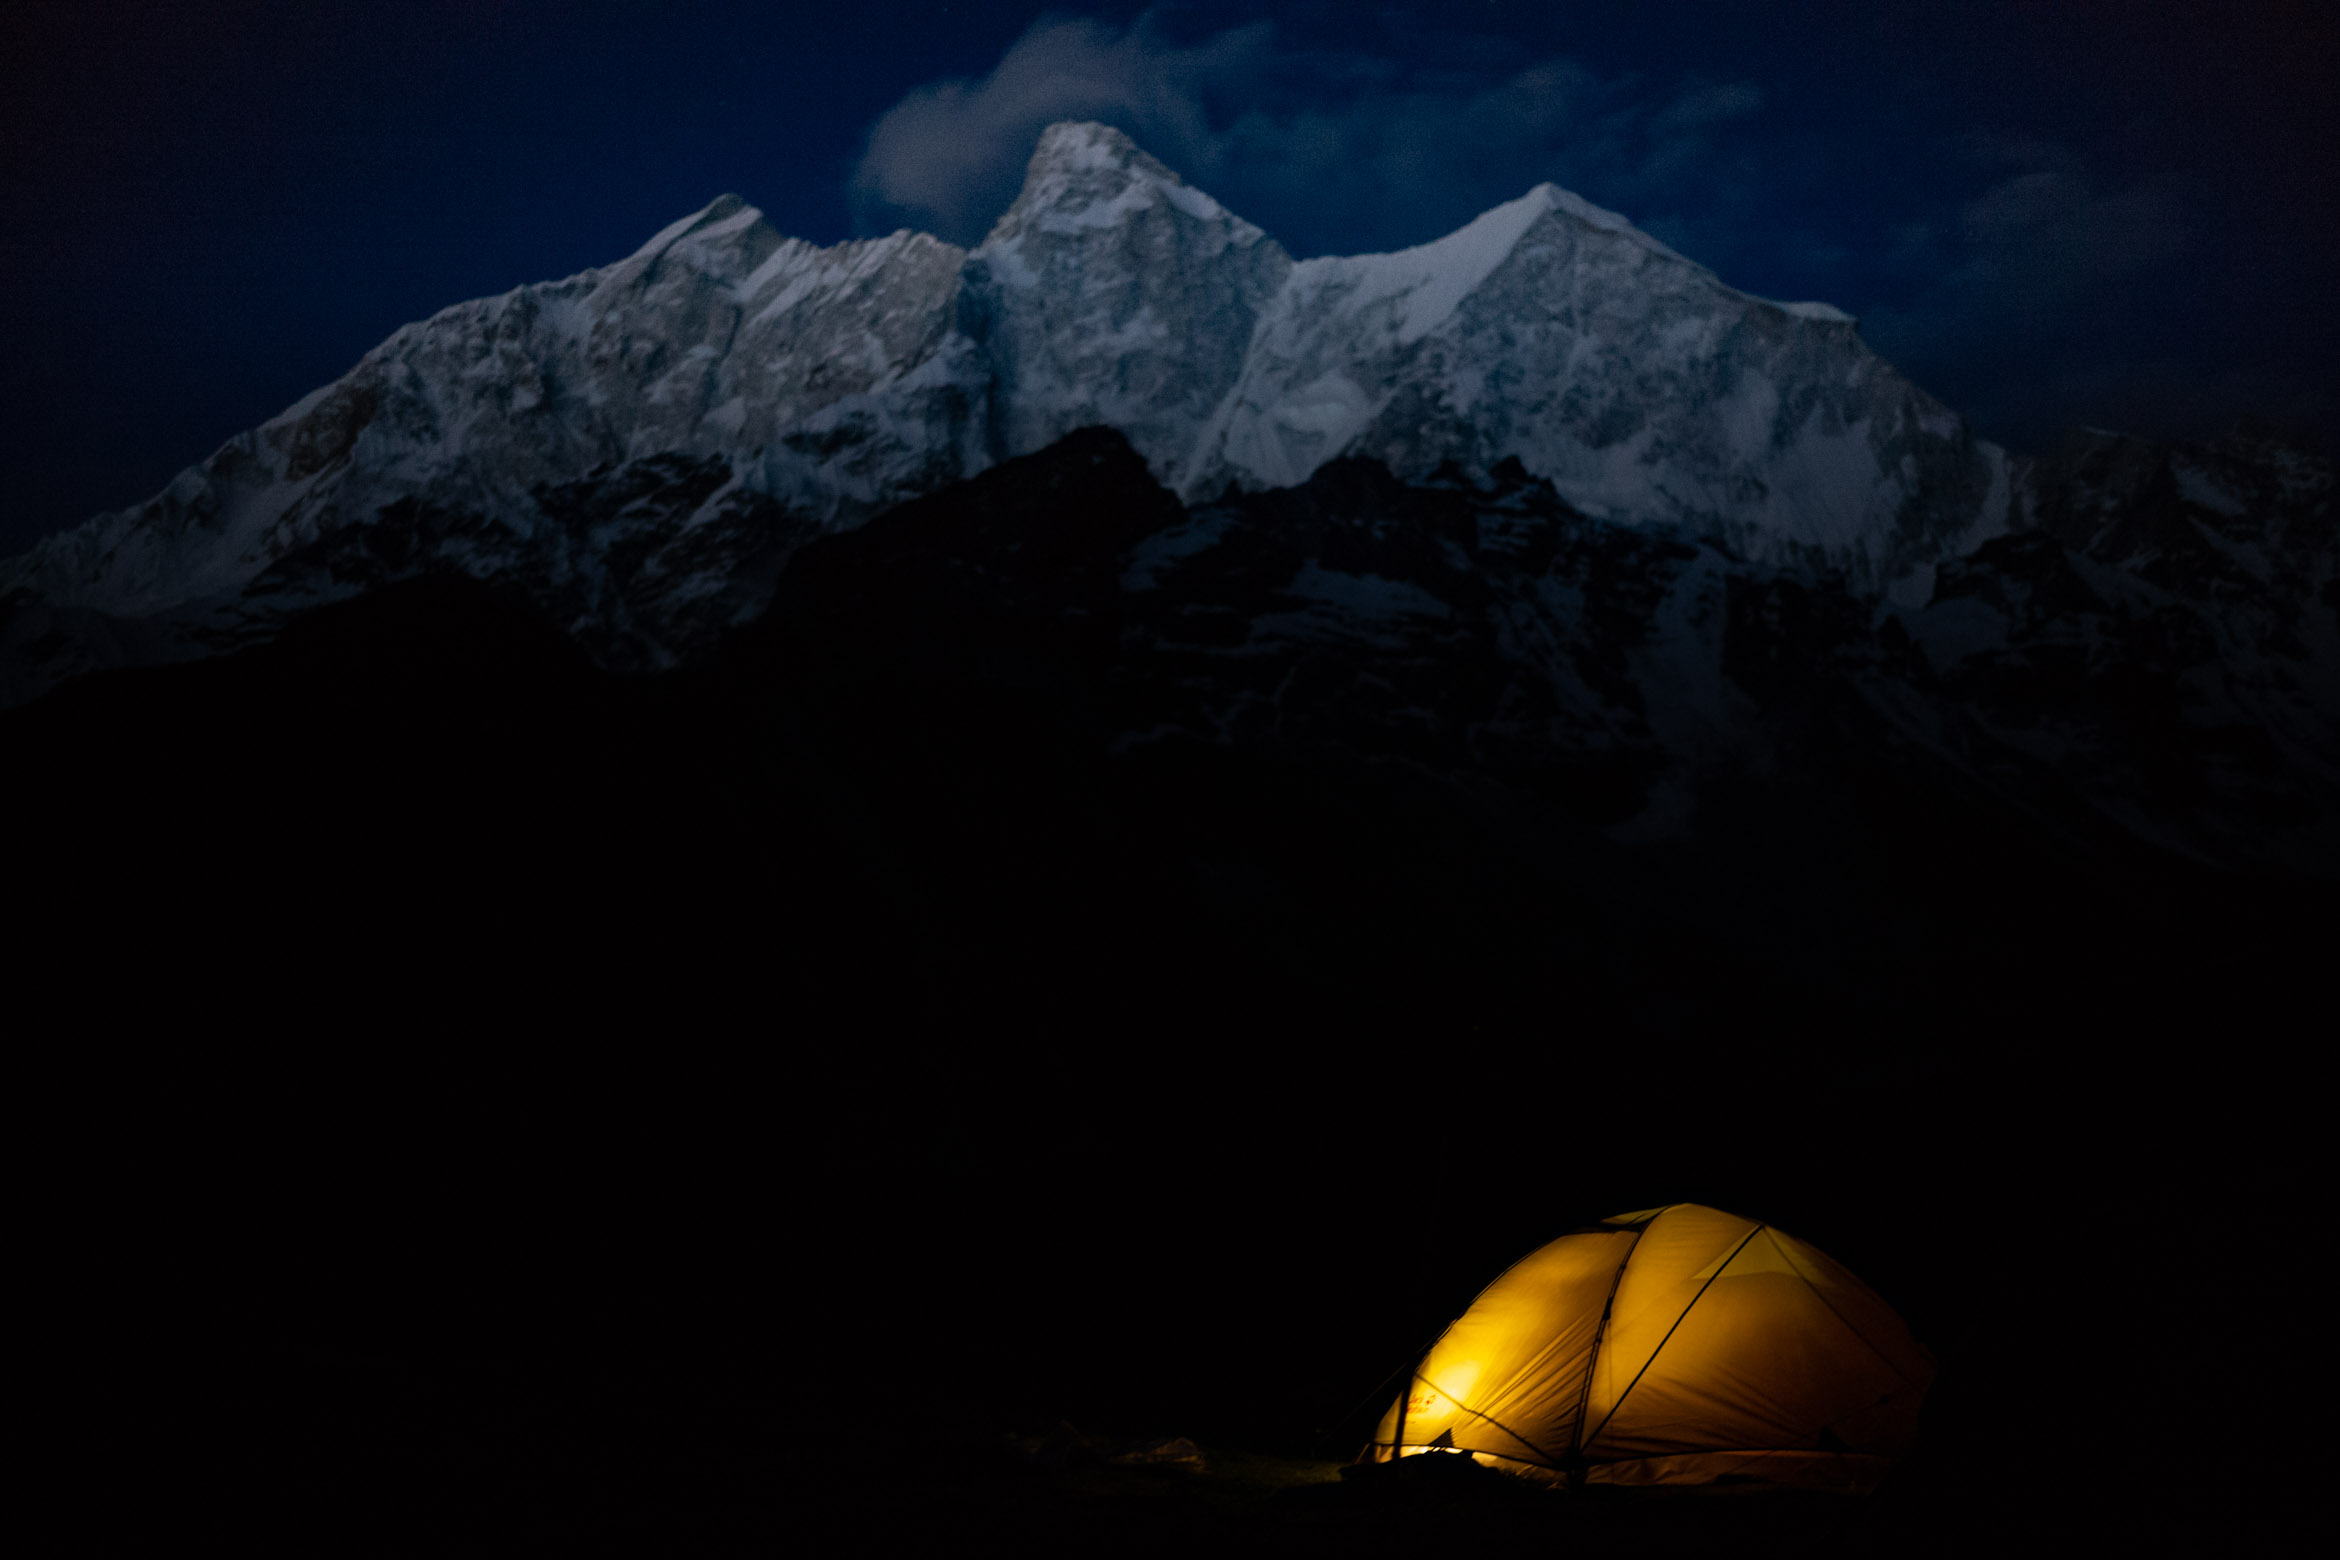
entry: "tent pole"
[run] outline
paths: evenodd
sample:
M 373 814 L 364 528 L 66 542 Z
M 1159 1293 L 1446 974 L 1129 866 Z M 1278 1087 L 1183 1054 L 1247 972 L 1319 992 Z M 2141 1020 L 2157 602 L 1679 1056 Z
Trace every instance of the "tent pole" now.
M 1699 1300 L 1754 1238 L 1769 1226 L 1758 1222 L 1747 1236 L 1741 1240 L 1688 1302 L 1629 1384 L 1611 1405 L 1608 1413 L 1587 1441 L 1596 1437 L 1616 1415 L 1626 1398 L 1643 1377 Z
M 1570 1489 L 1581 1488 L 1583 1481 L 1584 1422 L 1589 1406 L 1589 1397 L 1600 1348 L 1612 1317 L 1614 1302 L 1625 1267 L 1639 1242 L 1642 1232 L 1636 1229 L 1625 1251 L 1620 1255 L 1588 1355 L 1585 1378 L 1580 1393 L 1567 1461 L 1566 1475 Z
M 1402 1374 L 1408 1376 L 1409 1393 L 1411 1373 L 1443 1333 L 1443 1328 L 1440 1333 L 1425 1341 L 1408 1360 L 1395 1369 L 1337 1420 L 1333 1421 L 1311 1446 L 1311 1456 L 1321 1449 L 1324 1438 L 1352 1416 L 1378 1398 L 1379 1392 L 1385 1389 L 1389 1382 Z
M 1402 1455 L 1408 1407 L 1412 1389 L 1422 1357 L 1417 1355 L 1409 1360 L 1401 1385 L 1401 1393 L 1398 1405 L 1391 1455 L 1392 1464 L 1396 1463 Z

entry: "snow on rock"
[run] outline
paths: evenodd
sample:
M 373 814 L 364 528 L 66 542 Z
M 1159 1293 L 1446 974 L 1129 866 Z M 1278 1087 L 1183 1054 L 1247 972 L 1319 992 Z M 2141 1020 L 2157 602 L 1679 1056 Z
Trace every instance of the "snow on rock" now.
M 1104 424 L 1121 430 L 1167 484 L 1180 487 L 1199 429 L 1241 371 L 1257 320 L 1293 269 L 1291 259 L 1273 240 L 1182 181 L 1117 131 L 1095 124 L 1059 124 L 1043 133 L 1019 197 L 968 260 L 961 319 L 994 376 L 997 456 L 1031 454 L 1079 427 Z
M 1449 461 L 1476 473 L 1514 456 L 1580 510 L 1622 522 L 1684 525 L 1758 560 L 1839 568 L 1873 591 L 1993 533 L 2004 524 L 2006 457 L 1868 350 L 1840 312 L 1820 306 L 1783 307 L 1742 294 L 1619 218 L 1546 184 L 1440 241 L 1398 254 L 1302 262 L 1270 309 L 1243 372 L 1185 485 L 1192 494 L 1225 482 L 1287 486 L 1338 453 L 1374 455 L 1405 477 L 1422 477 Z
M 2004 530 L 2017 499 L 2007 459 L 1867 349 L 1839 310 L 1751 298 L 1601 207 L 1545 184 L 1435 242 L 1393 254 L 1294 261 L 1278 244 L 1106 126 L 1059 123 L 1042 134 L 1017 201 L 972 253 L 910 231 L 822 248 L 779 234 L 737 196 L 722 196 L 610 266 L 456 306 L 397 331 L 342 378 L 225 445 L 146 503 L 95 518 L 0 567 L 0 704 L 93 666 L 206 654 L 271 634 L 287 614 L 434 567 L 517 585 L 610 666 L 669 666 L 758 609 L 794 545 L 1095 423 L 1116 427 L 1182 497 L 1298 483 L 1337 455 L 1369 455 L 1414 478 L 1453 463 L 1476 477 L 1513 458 L 1588 515 L 1689 530 L 1756 560 L 1840 569 L 1860 587 L 1915 599 L 1932 565 Z
M 0 702 L 14 702 L 89 666 L 205 654 L 270 634 L 286 614 L 434 566 L 518 584 L 612 666 L 666 666 L 761 606 L 772 576 L 795 542 L 981 467 L 982 372 L 950 328 L 963 251 L 910 232 L 823 249 L 780 237 L 754 209 L 726 195 L 610 267 L 464 304 L 397 331 L 346 375 L 182 474 L 155 499 L 52 538 L 0 568 L 0 596 L 148 625 L 133 641 L 56 622 L 35 635 L 11 626 Z

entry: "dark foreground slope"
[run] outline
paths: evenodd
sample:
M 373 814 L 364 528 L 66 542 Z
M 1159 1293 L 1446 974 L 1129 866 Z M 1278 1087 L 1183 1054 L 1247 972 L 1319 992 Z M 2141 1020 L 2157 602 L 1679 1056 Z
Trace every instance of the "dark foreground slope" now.
M 1053 1424 L 1297 1453 L 1358 1438 L 1343 1412 L 1513 1256 L 1587 1218 L 1682 1198 L 1770 1217 L 1869 1276 L 1945 1360 L 1927 1437 L 1878 1534 L 2009 1544 L 2286 1524 L 2310 1451 L 2287 1397 L 2302 1347 L 2309 1094 L 2334 922 L 2325 880 L 2209 868 L 2140 841 L 2234 832 L 2234 808 L 2133 668 L 2057 685 L 2054 707 L 2101 736 L 2074 769 L 2010 758 L 1950 675 L 1833 589 L 1575 518 L 1534 486 L 1402 490 L 1369 465 L 1336 465 L 1305 488 L 1183 512 L 1112 435 L 1085 435 L 800 553 L 767 617 L 690 674 L 628 682 L 593 672 L 556 632 L 463 579 L 429 579 L 303 619 L 276 644 L 210 663 L 94 678 L 5 717 L 17 904 L 10 993 L 45 1145 L 38 1233 L 68 1446 L 105 1472 L 111 1516 L 150 1516 L 187 1470 L 241 1529 L 315 1550 L 720 1549 L 884 1521 L 944 1535 L 963 1518 L 1006 1547 L 1077 1494 L 977 1495 L 1005 1431 Z M 2281 793 L 2263 828 L 2317 839 L 2319 792 L 2258 761 L 2249 794 Z M 2098 801 L 2123 763 L 2195 776 L 2123 813 Z M 1191 1510 L 1161 1531 L 1222 1545 L 1257 1530 Z

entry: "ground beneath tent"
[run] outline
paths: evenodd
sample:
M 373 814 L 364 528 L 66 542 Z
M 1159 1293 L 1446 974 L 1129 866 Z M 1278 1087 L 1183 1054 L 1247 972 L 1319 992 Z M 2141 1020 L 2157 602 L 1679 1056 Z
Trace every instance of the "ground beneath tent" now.
M 1009 1412 L 872 1379 L 866 1399 L 837 1402 L 834 1381 L 809 1376 L 797 1401 L 772 1397 L 773 1371 L 682 1373 L 636 1359 L 522 1361 L 263 1347 L 132 1384 L 90 1378 L 95 1438 L 67 1435 L 86 1473 L 126 1473 L 76 1503 L 86 1553 L 140 1553 L 200 1530 L 248 1555 L 741 1557 L 798 1554 L 1413 1556 L 1434 1553 L 1622 1555 L 1987 1556 L 2082 1553 L 2240 1555 L 2329 1554 L 2330 1504 L 2219 1470 L 2157 1490 L 2054 1464 L 1982 1471 L 1955 1446 L 1922 1444 L 1873 1496 L 1851 1497 L 1743 1486 L 1681 1491 L 1545 1491 L 1453 1458 L 1351 1470 L 1283 1426 L 1166 1436 L 1155 1404 L 1130 1400 L 1120 1430 L 1078 1429 L 1025 1399 Z M 831 1426 L 827 1437 L 792 1435 L 808 1406 Z
M 1395 1557 L 1454 1552 L 1599 1555 L 1926 1556 L 2076 1553 L 2274 1555 L 2324 1553 L 2332 1531 L 2286 1497 L 2200 1490 L 2147 1507 L 2114 1510 L 2046 1488 L 1886 1490 L 1865 1498 L 1739 1486 L 1683 1491 L 1542 1491 L 1486 1470 L 1385 1482 L 1343 1478 L 1341 1464 L 1205 1442 L 1203 1470 L 1168 1472 L 1095 1467 L 1045 1474 L 986 1459 L 843 1481 L 808 1504 L 808 1526 L 790 1530 L 832 1552 Z

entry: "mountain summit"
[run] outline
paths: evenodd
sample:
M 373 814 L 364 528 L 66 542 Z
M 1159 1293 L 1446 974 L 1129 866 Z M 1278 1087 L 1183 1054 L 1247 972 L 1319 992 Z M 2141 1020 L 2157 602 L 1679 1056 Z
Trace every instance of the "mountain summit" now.
M 1272 239 L 1103 124 L 1054 124 L 1040 138 L 1019 197 L 973 252 L 909 231 L 822 248 L 782 236 L 735 195 L 715 200 L 614 265 L 457 306 L 395 333 L 340 380 L 228 443 L 144 504 L 102 515 L 0 566 L 0 704 L 96 666 L 187 659 L 272 636 L 288 615 L 430 569 L 453 569 L 522 593 L 609 667 L 672 666 L 758 611 L 795 546 L 1094 424 L 1120 429 L 1163 483 L 1184 499 L 1296 485 L 1338 455 L 1378 458 L 1403 480 L 1518 465 L 1588 516 L 1711 540 L 1752 561 L 1840 570 L 1860 591 L 1922 601 L 1937 566 L 2007 528 L 2022 491 L 2010 459 L 1868 349 L 1841 311 L 1745 295 L 1619 217 L 1547 183 L 1435 242 L 1392 254 L 1294 260 Z

